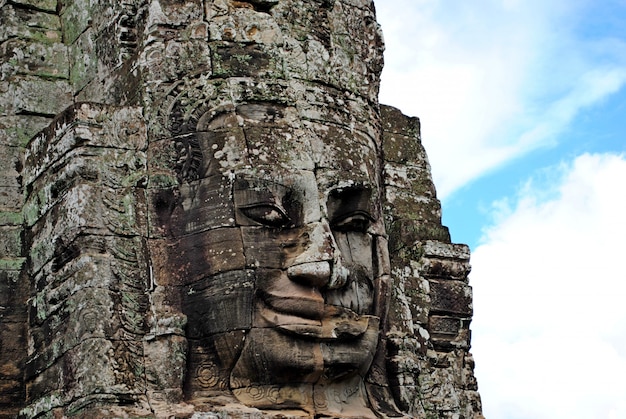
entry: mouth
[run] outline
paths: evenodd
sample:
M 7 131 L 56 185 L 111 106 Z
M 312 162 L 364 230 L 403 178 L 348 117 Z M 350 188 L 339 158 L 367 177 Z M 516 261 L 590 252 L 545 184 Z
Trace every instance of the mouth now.
M 262 327 L 273 327 L 282 332 L 288 334 L 311 339 L 330 341 L 334 340 L 343 341 L 356 339 L 362 336 L 368 329 L 372 316 L 364 315 L 359 315 L 347 308 L 324 304 L 323 302 L 313 301 L 296 298 L 274 300 L 270 298 L 265 298 L 257 302 L 257 313 Z

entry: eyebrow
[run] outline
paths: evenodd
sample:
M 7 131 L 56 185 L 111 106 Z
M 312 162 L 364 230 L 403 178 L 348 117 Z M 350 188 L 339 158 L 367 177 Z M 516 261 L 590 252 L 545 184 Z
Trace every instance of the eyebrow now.
M 302 221 L 302 206 L 298 199 L 294 199 L 297 195 L 297 189 L 272 180 L 243 175 L 245 176 L 237 176 L 234 183 L 233 192 L 234 204 L 237 209 L 241 209 L 256 204 L 270 203 L 279 206 L 293 222 L 297 225 Z
M 246 120 L 264 124 L 274 124 L 286 122 L 286 106 L 262 102 L 251 102 L 249 103 L 240 105 L 235 109 L 236 114 Z
M 293 191 L 293 188 L 273 180 L 250 176 L 245 176 L 237 175 L 234 184 L 234 190 L 237 191 L 251 190 L 261 192 L 277 192 L 281 197 Z

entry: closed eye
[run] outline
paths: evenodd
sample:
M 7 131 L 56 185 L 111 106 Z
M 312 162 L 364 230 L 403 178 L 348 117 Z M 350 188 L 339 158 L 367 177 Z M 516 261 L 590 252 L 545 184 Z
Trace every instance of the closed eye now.
M 276 228 L 289 227 L 293 225 L 293 223 L 289 216 L 287 216 L 284 210 L 276 205 L 269 203 L 262 203 L 239 208 L 245 216 L 254 221 L 263 225 Z
M 336 220 L 331 224 L 331 228 L 336 231 L 345 232 L 356 232 L 365 233 L 368 229 L 373 220 L 373 219 L 369 214 L 365 212 L 360 211 L 358 212 L 350 213 Z

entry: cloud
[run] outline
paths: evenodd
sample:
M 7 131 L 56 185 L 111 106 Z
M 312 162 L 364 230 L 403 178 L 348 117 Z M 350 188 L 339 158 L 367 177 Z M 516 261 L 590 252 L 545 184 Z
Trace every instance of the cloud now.
M 473 253 L 471 281 L 474 291 L 473 351 L 476 359 L 476 373 L 487 417 L 539 419 L 546 418 L 626 418 L 626 412 L 626 294 L 626 277 L 623 266 L 626 232 L 626 192 L 623 187 L 626 176 L 626 156 L 611 154 L 583 154 L 571 162 L 548 169 L 525 184 L 513 202 L 501 201 L 494 205 L 494 224 L 485 230 L 481 243 Z
M 383 29 L 387 46 L 381 91 L 381 102 L 399 107 L 406 113 L 419 116 L 422 122 L 423 141 L 429 154 L 440 197 L 444 198 L 465 184 L 513 159 L 540 147 L 553 146 L 581 110 L 594 105 L 621 89 L 626 82 L 626 45 L 622 40 L 599 34 L 581 35 L 581 27 L 599 12 L 596 3 L 589 0 L 555 0 L 548 2 L 541 0 L 479 0 L 472 2 L 449 2 L 433 0 L 376 0 L 377 13 Z

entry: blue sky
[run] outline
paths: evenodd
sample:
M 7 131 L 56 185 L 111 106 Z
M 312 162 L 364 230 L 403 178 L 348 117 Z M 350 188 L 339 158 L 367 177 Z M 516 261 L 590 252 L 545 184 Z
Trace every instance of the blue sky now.
M 626 247 L 626 0 L 477 0 L 470 2 L 447 0 L 374 0 L 387 45 L 380 100 L 422 120 L 423 138 L 443 208 L 443 223 L 450 228 L 453 242 L 469 244 L 473 251 L 470 283 L 474 289 L 473 350 L 486 418 L 626 418 L 626 273 L 622 263 Z

